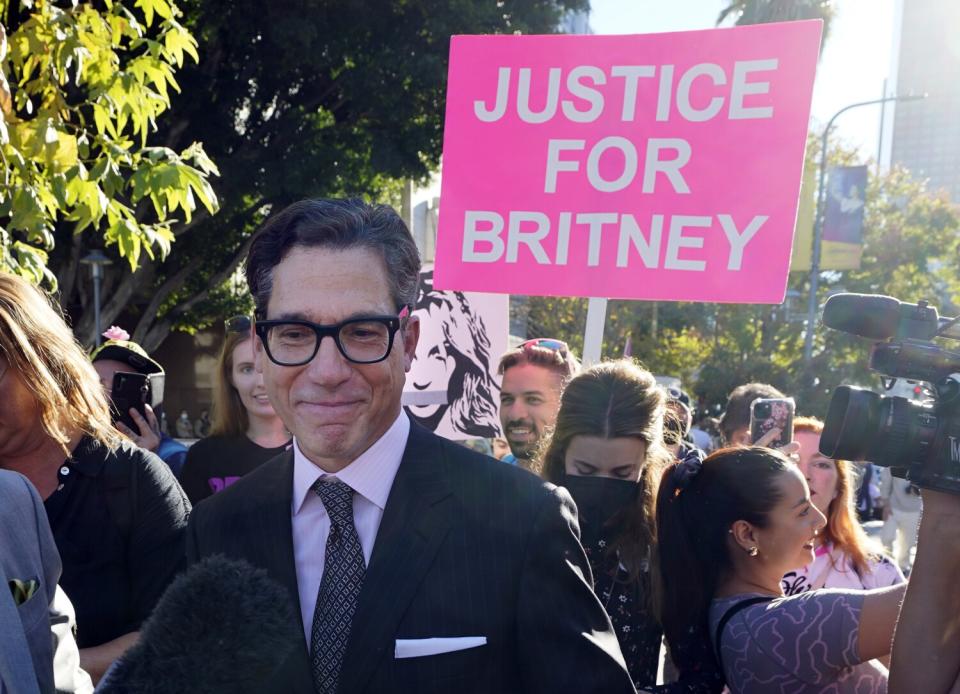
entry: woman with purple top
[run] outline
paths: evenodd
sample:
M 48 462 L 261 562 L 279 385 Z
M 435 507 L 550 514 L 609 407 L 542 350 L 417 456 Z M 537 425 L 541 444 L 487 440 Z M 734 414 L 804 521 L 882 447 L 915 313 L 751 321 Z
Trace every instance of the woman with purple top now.
M 710 644 L 732 694 L 774 693 L 886 693 L 887 671 L 876 659 L 888 654 L 904 585 L 871 590 L 817 589 L 785 597 L 780 579 L 789 571 L 813 562 L 819 534 L 827 520 L 812 502 L 807 483 L 797 466 L 779 452 L 757 446 L 719 450 L 701 463 L 691 458 L 669 468 L 663 475 L 657 501 L 661 618 L 668 643 L 682 642 L 697 634 Z

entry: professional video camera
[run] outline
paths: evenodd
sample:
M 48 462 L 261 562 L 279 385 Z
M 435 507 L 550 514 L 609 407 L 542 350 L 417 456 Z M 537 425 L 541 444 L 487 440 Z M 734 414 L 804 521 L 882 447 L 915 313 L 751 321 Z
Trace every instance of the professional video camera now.
M 960 493 L 960 353 L 947 350 L 932 342 L 935 336 L 960 340 L 960 318 L 940 318 L 936 308 L 922 301 L 917 304 L 904 303 L 892 297 L 879 295 L 838 294 L 829 298 L 824 307 L 823 323 L 831 328 L 877 341 L 871 350 L 869 367 L 887 377 L 883 383 L 889 391 L 897 379 L 929 383 L 931 387 L 927 401 L 914 401 L 901 397 L 881 395 L 873 391 L 852 386 L 840 386 L 834 391 L 820 441 L 820 452 L 832 458 L 869 461 L 893 469 L 893 474 L 907 478 L 916 485 L 953 493 Z

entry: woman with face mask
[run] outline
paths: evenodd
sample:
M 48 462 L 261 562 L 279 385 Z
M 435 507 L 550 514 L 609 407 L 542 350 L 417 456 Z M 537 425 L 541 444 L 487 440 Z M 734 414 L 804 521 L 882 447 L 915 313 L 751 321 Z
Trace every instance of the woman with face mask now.
M 539 469 L 544 479 L 567 488 L 577 505 L 582 541 L 593 572 L 595 593 L 611 618 L 631 677 L 638 688 L 645 691 L 712 692 L 721 689 L 715 673 L 687 671 L 680 662 L 681 682 L 656 687 L 662 630 L 653 612 L 650 567 L 654 541 L 653 502 L 656 495 L 656 481 L 671 458 L 663 443 L 664 393 L 650 373 L 627 359 L 595 365 L 574 377 L 564 390 L 553 434 L 546 443 Z

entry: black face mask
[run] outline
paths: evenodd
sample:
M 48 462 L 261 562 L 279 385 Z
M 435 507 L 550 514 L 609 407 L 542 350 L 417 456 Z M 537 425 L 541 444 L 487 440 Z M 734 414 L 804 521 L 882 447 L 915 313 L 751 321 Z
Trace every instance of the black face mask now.
M 561 485 L 567 488 L 577 505 L 582 542 L 585 547 L 593 546 L 601 539 L 609 538 L 617 529 L 609 527 L 609 521 L 625 509 L 633 505 L 639 490 L 639 482 L 594 476 L 579 476 L 566 474 Z

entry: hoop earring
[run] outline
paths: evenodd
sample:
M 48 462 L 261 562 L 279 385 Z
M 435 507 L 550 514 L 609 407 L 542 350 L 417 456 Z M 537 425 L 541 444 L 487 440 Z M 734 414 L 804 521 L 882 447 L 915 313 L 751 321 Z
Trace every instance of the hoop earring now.
M 751 546 L 747 551 L 747 552 L 750 557 L 754 557 L 758 556 L 759 552 L 758 547 L 754 546 Z

